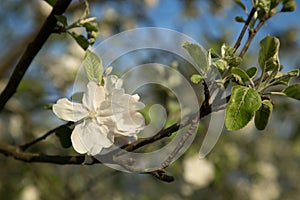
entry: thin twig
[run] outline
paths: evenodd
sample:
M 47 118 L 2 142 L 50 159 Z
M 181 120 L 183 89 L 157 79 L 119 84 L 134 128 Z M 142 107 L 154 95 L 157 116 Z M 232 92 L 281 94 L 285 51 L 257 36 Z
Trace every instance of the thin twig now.
M 63 14 L 71 2 L 73 0 L 58 0 L 49 16 L 48 17 L 34 40 L 30 43 L 19 61 L 16 66 L 5 88 L 2 92 L 0 96 L 0 111 L 2 110 L 7 102 L 15 93 L 17 88 L 30 65 L 33 60 L 53 31 L 57 23 L 57 19 L 56 19 L 55 15 L 59 15 Z
M 243 57 L 247 51 L 252 41 L 256 34 L 265 23 L 272 15 L 268 14 L 263 18 L 261 19 L 259 23 L 256 27 L 255 29 L 251 29 L 249 33 L 249 36 L 242 50 L 239 55 L 239 57 Z
M 19 146 L 21 147 L 19 147 L 21 151 L 24 151 L 33 145 L 36 144 L 41 141 L 45 139 L 52 134 L 56 132 L 56 130 L 62 127 L 63 126 L 68 126 L 73 124 L 73 122 L 69 122 L 65 124 L 57 127 L 51 130 L 50 130 L 41 136 L 35 139 L 34 140 L 22 145 Z
M 246 31 L 248 26 L 249 26 L 250 23 L 252 18 L 254 15 L 256 11 L 257 10 L 253 7 L 250 12 L 246 21 L 240 34 L 234 46 L 234 53 L 236 52 L 240 45 Z

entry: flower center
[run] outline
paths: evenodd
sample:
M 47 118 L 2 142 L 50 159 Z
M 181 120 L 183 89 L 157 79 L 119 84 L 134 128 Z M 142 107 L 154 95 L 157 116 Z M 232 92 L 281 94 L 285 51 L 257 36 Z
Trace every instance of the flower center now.
M 89 114 L 89 118 L 94 119 L 96 118 L 97 114 L 97 112 L 95 111 L 90 111 Z

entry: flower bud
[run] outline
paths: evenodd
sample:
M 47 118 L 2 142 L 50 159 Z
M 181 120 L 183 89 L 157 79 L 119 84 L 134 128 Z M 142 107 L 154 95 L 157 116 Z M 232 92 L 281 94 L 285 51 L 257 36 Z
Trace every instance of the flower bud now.
M 297 5 L 295 1 L 293 0 L 285 0 L 287 1 L 283 1 L 283 6 L 281 10 L 281 12 L 291 12 L 295 10 Z

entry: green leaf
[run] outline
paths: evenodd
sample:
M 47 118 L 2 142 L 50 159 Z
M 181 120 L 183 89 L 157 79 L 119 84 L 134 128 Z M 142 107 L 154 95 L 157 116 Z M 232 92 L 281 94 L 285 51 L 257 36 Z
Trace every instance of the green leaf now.
M 271 0 L 260 0 L 258 4 L 258 7 L 262 10 L 263 10 L 264 13 L 269 13 L 270 12 L 271 4 Z
M 52 7 L 56 4 L 57 0 L 43 0 L 46 2 L 51 6 L 52 6 Z
M 86 22 L 88 23 L 84 23 L 83 25 L 85 28 L 87 32 L 98 32 L 98 28 L 96 23 L 92 23 Z
M 264 130 L 268 123 L 269 123 L 273 109 L 273 105 L 270 100 L 263 100 L 261 106 L 257 112 L 256 110 L 255 119 L 255 125 L 258 130 Z
M 271 0 L 271 9 L 273 9 L 277 7 L 281 1 L 282 0 Z
M 294 84 L 289 86 L 284 90 L 283 91 L 288 97 L 293 98 L 297 100 L 300 100 L 300 84 Z
M 281 72 L 278 72 L 278 73 L 274 79 L 269 83 L 272 85 L 276 85 L 280 84 L 287 85 L 288 87 L 291 78 L 294 77 L 298 77 L 299 75 L 299 70 L 297 69 L 293 70 L 283 73 Z
M 207 72 L 209 66 L 208 65 L 208 60 L 207 55 L 204 49 L 202 49 L 199 45 L 187 42 L 186 41 L 183 45 L 183 48 L 187 50 L 187 51 L 193 59 L 198 67 L 201 71 L 203 73 Z
M 73 130 L 69 127 L 67 125 L 63 125 L 59 127 L 55 130 L 55 135 L 59 138 L 61 145 L 64 148 L 68 148 L 72 146 L 71 137 L 72 132 Z
M 97 82 L 99 84 L 101 84 L 102 79 L 102 75 L 103 71 L 102 61 L 97 55 L 92 52 L 88 50 L 87 49 L 85 56 L 84 55 L 83 65 L 89 80 Z
M 227 61 L 223 60 L 224 59 L 220 59 L 214 62 L 213 63 L 214 66 L 221 72 L 222 72 L 226 69 L 228 68 L 228 64 Z
M 244 23 L 247 21 L 241 16 L 236 16 L 235 19 L 235 21 L 240 23 Z
M 203 80 L 203 76 L 202 76 L 198 74 L 193 74 L 190 79 L 194 84 L 198 84 L 199 83 Z
M 59 23 L 60 22 L 63 26 L 67 26 L 68 25 L 67 21 L 67 17 L 63 15 L 55 15 L 55 17 Z
M 81 47 L 85 50 L 89 47 L 89 43 L 87 39 L 82 35 L 79 35 L 74 32 L 71 33 L 72 36 Z
M 256 68 L 258 67 L 253 67 L 249 68 L 246 72 L 250 78 L 256 77 L 255 76 L 256 74 L 258 69 Z
M 240 68 L 235 67 L 231 69 L 232 74 L 234 74 L 242 78 L 243 80 L 248 81 L 250 80 L 250 78 L 246 72 Z
M 280 44 L 279 40 L 275 37 L 268 36 L 261 40 L 260 45 L 259 57 L 258 61 L 261 68 L 261 69 L 265 69 L 265 72 L 269 71 L 274 69 L 276 65 L 281 65 L 279 64 L 278 53 Z
M 240 7 L 247 13 L 247 9 L 245 5 L 239 0 L 234 0 L 235 3 Z
M 249 122 L 253 117 L 255 112 L 260 108 L 261 104 L 261 99 L 259 93 L 255 90 L 247 87 L 241 86 L 233 86 L 231 97 L 227 105 L 225 119 L 225 124 L 228 130 L 237 130 L 242 128 L 248 124 Z

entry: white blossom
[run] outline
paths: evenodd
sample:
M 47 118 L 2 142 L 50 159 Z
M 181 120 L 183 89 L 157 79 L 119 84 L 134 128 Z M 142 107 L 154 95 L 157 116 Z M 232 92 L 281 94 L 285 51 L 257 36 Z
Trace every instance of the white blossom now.
M 58 100 L 56 104 L 53 105 L 53 112 L 61 119 L 68 121 L 77 122 L 71 136 L 71 139 L 73 147 L 77 152 L 82 154 L 86 153 L 90 155 L 95 155 L 100 153 L 103 148 L 108 148 L 113 145 L 115 136 L 121 135 L 128 137 L 135 137 L 144 127 L 144 117 L 137 110 L 144 108 L 144 104 L 139 101 L 139 97 L 136 93 L 135 95 L 126 94 L 124 89 L 122 87 L 122 80 L 115 76 L 104 77 L 105 84 L 102 86 L 92 81 L 87 84 L 87 91 L 83 94 L 82 103 L 72 102 L 65 98 Z

